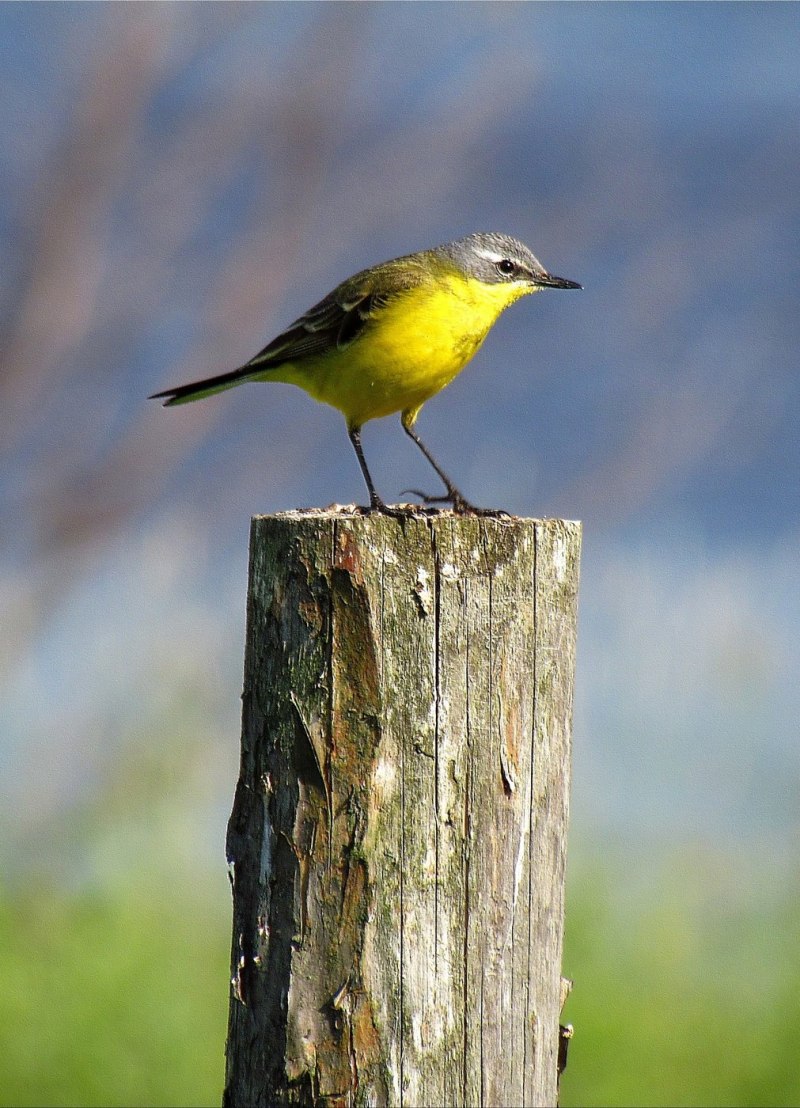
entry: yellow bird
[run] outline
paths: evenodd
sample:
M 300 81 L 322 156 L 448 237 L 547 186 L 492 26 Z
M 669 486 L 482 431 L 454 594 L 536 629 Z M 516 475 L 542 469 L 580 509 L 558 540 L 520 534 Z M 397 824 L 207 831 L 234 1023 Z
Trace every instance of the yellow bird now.
M 413 428 L 422 405 L 454 379 L 476 353 L 501 312 L 519 298 L 544 288 L 579 289 L 580 284 L 549 274 L 524 244 L 501 233 L 476 233 L 459 240 L 373 266 L 348 278 L 243 366 L 233 371 L 154 394 L 169 406 L 197 400 L 249 381 L 276 381 L 298 385 L 316 399 L 341 410 L 369 492 L 371 510 L 402 516 L 410 509 L 389 508 L 376 491 L 362 449 L 360 429 L 366 421 L 400 412 L 402 427 L 426 457 L 446 487 L 446 496 L 421 496 L 425 504 L 449 503 L 458 514 L 488 514 L 470 504 L 440 467 Z

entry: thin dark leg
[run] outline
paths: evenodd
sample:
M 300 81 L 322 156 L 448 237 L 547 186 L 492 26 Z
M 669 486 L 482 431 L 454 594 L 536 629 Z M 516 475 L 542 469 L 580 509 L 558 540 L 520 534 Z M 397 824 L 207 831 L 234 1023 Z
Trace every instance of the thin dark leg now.
M 360 427 L 348 427 L 348 433 L 352 444 L 355 450 L 370 496 L 370 511 L 376 511 L 400 519 L 405 519 L 414 512 L 414 508 L 399 508 L 387 506 L 377 493 L 371 478 L 365 459 L 361 442 Z
M 465 501 L 465 499 L 457 489 L 447 474 L 443 471 L 411 425 L 402 422 L 405 431 L 422 452 L 443 482 L 447 490 L 447 497 L 425 497 L 426 500 L 454 501 L 458 500 Z
M 421 497 L 426 504 L 445 503 L 450 503 L 456 513 L 463 514 L 492 515 L 497 514 L 494 510 L 476 508 L 465 498 L 438 464 L 428 449 L 414 430 L 411 413 L 403 413 L 401 420 L 403 428 L 408 435 L 412 439 L 434 469 L 446 487 L 447 495 L 436 497 L 426 495 L 417 489 L 405 490 Z
M 348 427 L 348 434 L 357 456 L 362 473 L 369 492 L 371 510 L 386 512 L 387 507 L 377 493 L 367 466 L 361 442 L 361 427 Z

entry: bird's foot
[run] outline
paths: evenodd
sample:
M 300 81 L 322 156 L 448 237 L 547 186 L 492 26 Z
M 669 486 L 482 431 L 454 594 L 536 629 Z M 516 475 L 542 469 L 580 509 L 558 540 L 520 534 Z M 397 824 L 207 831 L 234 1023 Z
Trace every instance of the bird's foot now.
M 380 498 L 376 496 L 371 499 L 369 508 L 362 509 L 365 514 L 372 514 L 376 513 L 386 515 L 399 520 L 406 520 L 425 510 L 417 505 L 410 504 L 406 505 L 388 505 Z
M 496 509 L 481 508 L 472 504 L 454 487 L 449 487 L 446 494 L 436 496 L 427 494 L 417 489 L 410 489 L 402 490 L 402 495 L 409 494 L 419 497 L 423 506 L 429 507 L 441 504 L 450 504 L 454 513 L 463 516 L 498 517 L 509 516 L 504 510 Z

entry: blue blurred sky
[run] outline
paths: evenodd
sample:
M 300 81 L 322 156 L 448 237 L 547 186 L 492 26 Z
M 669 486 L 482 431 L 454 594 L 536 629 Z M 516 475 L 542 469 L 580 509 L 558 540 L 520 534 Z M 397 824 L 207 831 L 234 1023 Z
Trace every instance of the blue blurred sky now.
M 800 38 L 795 5 L 707 4 L 7 4 L 0 6 L 0 174 L 2 373 L 0 380 L 3 638 L 0 815 L 8 867 L 21 871 L 42 857 L 81 877 L 136 842 L 137 811 L 110 820 L 92 858 L 63 829 L 107 798 L 126 773 L 140 773 L 168 814 L 177 789 L 185 799 L 175 835 L 220 863 L 237 762 L 248 521 L 252 513 L 365 499 L 341 417 L 287 386 L 250 386 L 170 412 L 146 401 L 149 392 L 239 365 L 350 271 L 476 230 L 506 230 L 527 242 L 550 270 L 584 283 L 583 294 L 540 294 L 505 315 L 470 368 L 422 413 L 420 433 L 469 498 L 524 514 L 582 518 L 585 528 L 577 702 L 573 850 L 608 842 L 710 841 L 726 849 L 763 841 L 776 865 L 795 849 L 798 831 L 800 619 L 798 596 L 798 246 L 800 242 Z M 385 498 L 430 477 L 393 418 L 365 428 L 365 447 Z

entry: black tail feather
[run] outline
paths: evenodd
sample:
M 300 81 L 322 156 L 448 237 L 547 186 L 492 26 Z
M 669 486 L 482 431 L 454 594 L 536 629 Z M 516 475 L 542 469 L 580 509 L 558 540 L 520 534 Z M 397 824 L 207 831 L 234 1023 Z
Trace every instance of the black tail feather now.
M 187 402 L 204 397 L 234 386 L 246 380 L 252 371 L 248 371 L 246 366 L 233 371 L 152 394 L 148 399 L 164 399 L 164 407 Z

